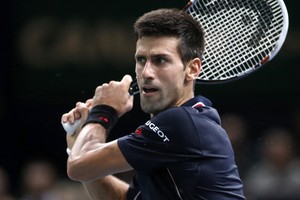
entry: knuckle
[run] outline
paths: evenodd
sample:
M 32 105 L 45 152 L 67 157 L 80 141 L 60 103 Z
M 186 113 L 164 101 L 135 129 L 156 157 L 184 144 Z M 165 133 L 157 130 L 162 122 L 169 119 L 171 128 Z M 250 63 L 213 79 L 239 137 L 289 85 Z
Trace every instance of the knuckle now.
M 102 86 L 97 86 L 95 91 L 96 93 L 101 90 Z

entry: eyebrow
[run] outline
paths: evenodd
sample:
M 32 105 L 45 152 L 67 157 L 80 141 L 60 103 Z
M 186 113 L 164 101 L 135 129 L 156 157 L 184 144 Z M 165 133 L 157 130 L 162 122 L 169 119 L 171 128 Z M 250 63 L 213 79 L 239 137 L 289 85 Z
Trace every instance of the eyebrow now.
M 152 58 L 163 57 L 167 58 L 171 56 L 170 55 L 165 53 L 159 53 L 155 54 L 149 56 Z M 135 54 L 135 58 L 142 57 L 147 57 L 143 54 Z

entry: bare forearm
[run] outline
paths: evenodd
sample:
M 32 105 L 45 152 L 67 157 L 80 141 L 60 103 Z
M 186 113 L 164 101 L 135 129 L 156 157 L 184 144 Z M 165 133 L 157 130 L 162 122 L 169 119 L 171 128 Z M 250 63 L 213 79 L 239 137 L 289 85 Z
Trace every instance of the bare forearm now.
M 108 143 L 105 143 L 106 137 L 106 131 L 101 125 L 97 124 L 88 124 L 80 133 L 72 149 L 67 163 L 68 173 L 69 177 L 74 180 L 81 181 L 93 181 L 104 177 L 108 175 L 126 171 L 133 169 L 127 162 L 118 146 L 117 141 L 112 141 Z
M 105 130 L 101 125 L 97 124 L 88 124 L 80 133 L 77 138 L 72 149 L 68 159 L 68 173 L 70 178 L 81 181 L 91 181 L 102 177 L 106 175 L 101 176 L 101 174 L 93 174 L 95 171 L 95 167 L 99 168 L 94 160 L 94 159 L 89 158 L 94 152 L 100 149 L 106 145 L 105 143 L 106 139 L 106 134 Z M 102 166 L 102 162 L 101 164 L 100 166 Z
M 110 175 L 94 181 L 88 182 L 83 182 L 83 184 L 91 200 L 126 200 L 126 195 L 129 187 L 127 183 L 115 177 Z
M 71 158 L 80 157 L 86 154 L 87 152 L 92 151 L 96 149 L 101 147 L 101 144 L 104 144 L 106 141 L 106 131 L 101 125 L 97 124 L 88 124 L 80 133 L 71 149 L 72 149 L 72 151 Z

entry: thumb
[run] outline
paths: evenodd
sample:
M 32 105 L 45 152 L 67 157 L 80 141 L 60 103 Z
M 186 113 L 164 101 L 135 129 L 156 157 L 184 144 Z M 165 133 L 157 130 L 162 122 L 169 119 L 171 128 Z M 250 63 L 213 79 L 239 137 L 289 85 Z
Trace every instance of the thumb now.
M 128 75 L 123 76 L 122 80 L 120 82 L 125 84 L 129 86 L 132 81 L 133 80 L 131 76 L 127 74 Z

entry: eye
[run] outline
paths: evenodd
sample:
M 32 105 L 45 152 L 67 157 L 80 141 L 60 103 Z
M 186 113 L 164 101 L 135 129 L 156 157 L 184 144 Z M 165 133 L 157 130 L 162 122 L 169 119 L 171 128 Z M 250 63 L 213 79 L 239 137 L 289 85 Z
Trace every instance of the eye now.
M 167 61 L 168 60 L 163 57 L 156 57 L 153 59 L 153 63 L 156 65 L 161 65 L 166 63 Z
M 136 58 L 136 63 L 141 64 L 139 65 L 144 65 L 146 63 L 146 59 L 143 57 L 139 56 L 137 57 Z

